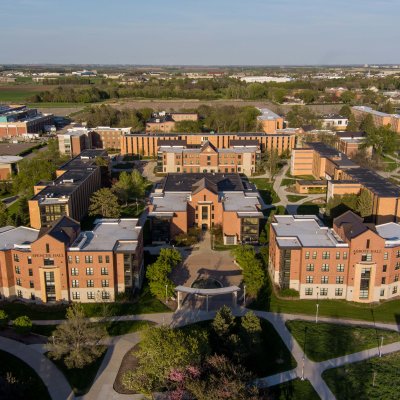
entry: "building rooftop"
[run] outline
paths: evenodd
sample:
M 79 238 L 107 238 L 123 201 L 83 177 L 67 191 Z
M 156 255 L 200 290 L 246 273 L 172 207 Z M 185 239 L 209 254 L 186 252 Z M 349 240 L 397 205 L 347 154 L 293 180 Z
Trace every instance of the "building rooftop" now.
M 139 224 L 139 219 L 99 219 L 95 221 L 95 226 L 93 230 L 81 232 L 78 237 L 68 250 L 73 251 L 125 251 L 135 251 L 136 249 L 138 239 L 142 228 Z
M 87 149 L 82 151 L 79 155 L 68 161 L 59 167 L 58 170 L 81 169 L 89 167 L 96 167 L 96 157 L 107 157 L 108 155 L 107 150 L 97 149 Z
M 349 139 L 364 138 L 366 135 L 366 133 L 362 131 L 353 132 L 347 131 L 339 131 L 335 133 L 337 137 L 338 137 L 341 139 Z
M 24 157 L 16 156 L 0 156 L 0 164 L 9 164 L 16 163 L 22 160 L 23 158 Z
M 279 119 L 283 118 L 269 109 L 265 108 L 258 108 L 258 109 L 261 113 L 261 115 L 257 116 L 257 120 L 273 120 Z
M 339 247 L 347 247 L 347 246 L 334 231 L 323 225 L 322 221 L 317 216 L 311 215 L 307 216 L 293 215 L 275 216 L 275 221 L 271 225 L 275 232 L 277 240 L 279 246 L 284 247 Z
M 382 112 L 375 110 L 370 107 L 366 106 L 353 106 L 352 108 L 359 111 L 370 113 L 377 116 L 384 117 L 396 118 L 400 118 L 400 115 L 398 114 L 390 114 Z
M 384 224 L 375 226 L 376 231 L 379 235 L 380 236 L 386 240 L 386 245 L 387 247 L 396 246 L 400 245 L 400 225 L 397 223 L 392 222 Z
M 4 250 L 17 249 L 21 250 L 30 248 L 31 243 L 37 239 L 39 235 L 39 230 L 21 226 L 16 228 L 12 226 L 7 226 L 0 228 L 0 250 Z
M 331 114 L 325 114 L 320 116 L 320 119 L 347 119 L 347 117 L 345 117 L 339 114 L 333 113 L 329 113 Z

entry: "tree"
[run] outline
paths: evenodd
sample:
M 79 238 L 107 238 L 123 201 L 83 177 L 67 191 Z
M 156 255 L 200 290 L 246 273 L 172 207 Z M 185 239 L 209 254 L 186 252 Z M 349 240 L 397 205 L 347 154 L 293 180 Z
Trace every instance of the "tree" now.
M 176 122 L 174 130 L 175 132 L 190 133 L 197 133 L 202 131 L 201 121 L 192 121 L 186 120 L 188 121 L 180 121 Z
M 133 187 L 132 178 L 131 174 L 130 174 L 125 171 L 123 171 L 119 176 L 119 177 L 118 181 L 114 184 L 112 189 L 114 193 L 118 196 L 119 200 L 124 203 L 127 204 L 129 199 L 132 197 L 133 191 Z
M 348 105 L 343 105 L 345 106 L 342 106 L 339 112 L 339 114 L 349 119 L 352 114 L 351 109 Z
M 92 323 L 87 319 L 82 305 L 78 303 L 73 303 L 67 310 L 66 314 L 67 318 L 65 322 L 57 326 L 53 334 L 53 340 L 46 345 L 50 358 L 63 360 L 67 368 L 81 368 L 95 361 L 104 352 L 105 348 L 100 342 L 106 337 L 106 331 L 104 325 L 100 323 Z
M 326 208 L 326 215 L 330 217 L 330 218 L 334 218 L 340 215 L 349 210 L 357 212 L 357 206 L 358 196 L 355 194 L 345 194 L 343 195 L 335 195 L 330 198 L 327 203 Z
M 13 322 L 13 327 L 15 328 L 16 332 L 21 334 L 25 334 L 29 333 L 32 328 L 32 322 L 28 316 L 21 316 L 16 318 Z
M 247 371 L 244 367 L 230 360 L 225 355 L 213 355 L 207 358 L 201 369 L 201 374 L 194 377 L 191 374 L 184 384 L 184 388 L 197 400 L 224 400 L 228 399 L 241 400 L 255 400 L 259 399 L 258 393 L 258 389 L 251 383 L 254 379 L 251 373 Z
M 372 212 L 372 208 L 373 204 L 371 195 L 370 194 L 367 190 L 362 190 L 358 198 L 357 203 L 357 210 L 361 217 L 367 217 L 371 216 Z
M 219 309 L 212 323 L 212 327 L 217 336 L 221 338 L 228 337 L 231 333 L 235 323 L 235 319 L 230 308 L 225 305 Z
M 105 218 L 119 218 L 121 211 L 120 205 L 118 203 L 118 199 L 116 195 L 108 188 L 102 188 L 92 194 L 91 199 L 90 197 L 89 214 L 91 216 L 101 216 Z
M 352 104 L 355 99 L 355 93 L 351 91 L 346 91 L 341 94 L 340 99 L 344 102 L 342 103 L 348 104 Z
M 352 114 L 349 116 L 348 123 L 346 130 L 350 132 L 354 132 L 358 131 L 358 124 L 353 114 Z
M 174 292 L 174 283 L 169 279 L 169 275 L 172 271 L 182 261 L 182 257 L 179 251 L 175 249 L 164 248 L 160 250 L 160 254 L 155 263 L 147 267 L 146 276 L 149 281 L 150 292 L 159 299 L 165 299 L 166 295 L 169 297 L 173 296 Z
M 199 365 L 203 355 L 208 354 L 207 334 L 203 331 L 199 331 L 189 334 L 181 330 L 175 330 L 166 326 L 152 327 L 142 333 L 138 351 L 133 352 L 138 364 L 136 370 L 125 372 L 122 379 L 122 382 L 125 388 L 143 393 L 148 394 L 154 391 L 160 391 L 165 387 L 168 377 L 173 370 L 182 370 L 191 365 Z
M 381 111 L 385 113 L 392 114 L 396 113 L 395 112 L 395 110 L 393 106 L 392 102 L 388 101 L 381 107 Z
M 3 201 L 0 201 L 0 227 L 6 226 L 7 225 L 9 220 L 9 216 L 6 205 L 5 204 Z
M 374 131 L 375 127 L 374 121 L 372 115 L 369 113 L 368 113 L 361 122 L 360 125 L 360 130 L 365 132 L 368 134 L 372 133 Z
M 279 164 L 280 158 L 277 150 L 275 149 L 271 149 L 266 152 L 266 158 L 267 156 L 265 163 L 267 171 L 268 170 L 271 182 L 273 180 L 274 180 L 275 176 L 276 176 L 280 169 L 280 165 Z
M 7 327 L 9 319 L 8 315 L 7 314 L 4 310 L 0 309 L 0 329 Z
M 370 128 L 360 148 L 364 148 L 372 147 L 375 152 L 380 156 L 386 152 L 390 153 L 396 150 L 398 146 L 398 137 L 397 133 L 391 130 L 389 126 L 385 126 L 381 127 L 375 128 Z

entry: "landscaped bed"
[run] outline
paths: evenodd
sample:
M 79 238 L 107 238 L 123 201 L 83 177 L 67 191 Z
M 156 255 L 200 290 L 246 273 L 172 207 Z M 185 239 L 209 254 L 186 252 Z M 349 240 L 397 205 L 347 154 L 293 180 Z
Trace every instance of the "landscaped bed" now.
M 335 396 L 337 400 L 346 400 L 350 399 L 365 400 L 395 400 L 399 399 L 400 377 L 400 352 L 382 356 L 381 358 L 377 357 L 357 363 L 351 364 L 338 368 L 326 370 L 322 376 Z
M 383 343 L 387 344 L 400 341 L 400 335 L 398 332 L 367 327 L 344 325 L 340 325 L 328 323 L 293 320 L 286 323 L 288 328 L 296 340 L 303 349 L 309 359 L 317 362 L 361 351 L 367 349 L 377 347 L 380 345 L 381 338 L 383 337 Z

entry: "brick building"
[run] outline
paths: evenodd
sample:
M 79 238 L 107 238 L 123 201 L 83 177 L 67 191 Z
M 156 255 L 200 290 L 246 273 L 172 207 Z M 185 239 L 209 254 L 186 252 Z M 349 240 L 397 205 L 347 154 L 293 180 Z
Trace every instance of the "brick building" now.
M 375 110 L 370 107 L 364 106 L 353 106 L 351 109 L 353 114 L 355 117 L 356 121 L 361 122 L 368 114 L 372 115 L 375 126 L 379 127 L 386 126 L 390 125 L 390 127 L 394 132 L 400 133 L 400 114 L 389 114 Z
M 107 157 L 107 152 L 104 150 L 86 150 L 78 156 L 61 166 L 56 172 L 57 177 L 54 181 L 48 182 L 39 182 L 34 188 L 34 196 L 28 201 L 31 227 L 38 229 L 50 225 L 61 217 L 67 215 L 75 220 L 80 221 L 87 213 L 91 194 L 101 188 L 108 177 L 108 167 L 101 167 L 96 164 L 96 157 Z
M 146 132 L 162 132 L 167 133 L 174 132 L 176 126 L 176 122 L 187 121 L 198 121 L 199 117 L 197 113 L 190 113 L 176 112 L 166 113 L 164 110 L 163 112 L 155 113 L 152 116 L 146 123 Z
M 2 297 L 23 299 L 43 303 L 58 301 L 74 301 L 89 302 L 114 300 L 117 294 L 132 290 L 141 286 L 143 277 L 143 240 L 142 227 L 138 219 L 123 219 L 115 220 L 109 219 L 97 220 L 92 231 L 81 232 L 79 223 L 68 217 L 64 216 L 48 227 L 40 230 L 24 227 L 15 228 L 10 226 L 0 228 L 0 293 Z
M 350 158 L 352 158 L 359 152 L 361 147 L 364 142 L 366 134 L 365 132 L 351 132 L 343 131 L 338 133 L 337 131 L 336 136 L 338 140 L 336 147 L 340 151 Z M 364 149 L 366 150 L 366 154 L 370 156 L 372 153 L 372 148 L 371 147 Z
M 53 114 L 43 114 L 38 112 L 37 109 L 30 109 L 23 105 L 15 105 L 13 106 L 0 106 L 0 138 L 7 138 L 19 136 L 30 133 L 41 133 L 46 126 L 53 124 Z
M 299 216 L 293 215 L 275 216 L 270 228 L 270 242 L 269 273 L 273 282 L 281 288 L 291 288 L 299 291 L 301 299 L 343 299 L 356 302 L 373 302 L 398 297 L 400 268 L 400 225 L 393 222 L 381 225 L 365 224 L 361 217 L 349 211 L 334 219 L 333 228 L 328 228 L 315 216 Z
M 277 129 L 283 129 L 284 127 L 284 122 L 283 118 L 272 111 L 266 108 L 261 108 L 257 109 L 261 112 L 261 115 L 257 116 L 257 120 L 259 124 L 265 133 L 270 134 L 275 134 Z
M 237 174 L 205 173 L 193 173 L 191 174 L 168 174 L 155 188 L 150 197 L 149 214 L 153 242 L 167 242 L 180 233 L 186 233 L 190 227 L 198 227 L 205 230 L 221 225 L 224 244 L 236 244 L 242 242 L 258 242 L 259 230 L 259 220 L 263 218 L 262 208 L 264 204 L 254 185 L 243 179 Z
M 232 140 L 230 149 L 216 149 L 208 140 L 201 146 L 188 148 L 186 141 L 159 141 L 160 146 L 158 152 L 158 168 L 159 172 L 168 173 L 180 172 L 185 173 L 213 172 L 238 173 L 243 173 L 247 175 L 252 175 L 255 171 L 257 162 L 260 156 L 258 141 Z
M 0 180 L 8 180 L 11 178 L 12 174 L 16 174 L 18 171 L 18 162 L 22 160 L 23 158 L 24 157 L 14 156 L 0 156 Z

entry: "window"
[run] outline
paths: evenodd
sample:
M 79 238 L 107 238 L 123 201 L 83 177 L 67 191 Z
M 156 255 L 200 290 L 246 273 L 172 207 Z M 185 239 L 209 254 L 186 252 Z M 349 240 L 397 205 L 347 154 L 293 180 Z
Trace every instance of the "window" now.
M 381 284 L 386 284 L 386 277 L 382 277 L 381 280 Z
M 385 290 L 383 289 L 380 290 L 380 295 L 381 297 L 384 296 L 385 292 Z
M 343 259 L 346 260 L 348 256 L 348 253 L 347 252 L 343 252 Z
M 367 239 L 366 242 L 366 248 L 369 249 L 370 247 L 370 239 Z
M 396 257 L 399 258 L 400 256 L 400 250 L 397 250 L 396 253 Z
M 49 253 L 50 251 L 50 247 L 48 243 L 46 243 L 45 248 L 46 246 L 46 251 L 44 252 Z
M 109 287 L 109 280 L 103 280 L 101 281 L 102 287 Z
M 384 252 L 384 260 L 388 260 L 388 252 Z
M 323 296 L 327 296 L 328 294 L 328 289 L 326 288 L 321 288 L 320 291 L 320 295 Z
M 102 299 L 110 299 L 110 293 L 107 291 L 102 291 Z
M 101 275 L 108 275 L 108 268 L 106 267 L 102 267 L 101 270 Z
M 392 289 L 392 294 L 396 294 L 398 289 L 397 285 L 396 287 L 395 285 Z
M 15 266 L 15 270 L 16 274 L 20 274 L 21 272 L 20 267 L 19 266 Z
M 340 259 L 340 252 L 336 252 L 336 258 L 337 260 Z
M 71 255 L 69 255 L 68 258 L 68 263 L 72 263 L 73 261 L 73 259 Z
M 28 264 L 32 264 L 32 260 L 31 256 L 28 256 L 27 258 L 27 262 Z
M 361 299 L 368 298 L 369 294 L 369 290 L 360 290 L 359 298 Z
M 72 280 L 72 287 L 77 288 L 79 287 L 79 280 Z
M 337 272 L 344 272 L 344 264 L 337 264 Z
M 322 259 L 330 259 L 330 253 L 329 251 L 326 251 L 322 252 Z
M 85 256 L 85 263 L 93 263 L 93 256 Z
M 16 278 L 16 285 L 21 286 L 21 279 L 20 278 Z
M 313 250 L 312 259 L 316 259 L 317 257 L 317 253 L 318 252 L 314 251 Z
M 33 281 L 29 281 L 29 284 L 30 288 L 34 288 L 34 282 Z
M 397 282 L 399 279 L 399 275 L 395 275 L 394 278 L 394 282 Z
M 395 269 L 395 270 L 399 270 L 400 268 L 400 262 L 396 262 Z
M 23 297 L 22 290 L 17 290 L 17 296 L 18 298 L 22 298 Z
M 28 269 L 28 274 L 29 276 L 33 276 L 33 271 L 30 267 L 30 269 Z
M 72 292 L 72 299 L 75 300 L 79 300 L 80 298 L 80 293 L 78 292 Z
M 95 298 L 95 296 L 94 292 L 87 292 L 87 299 L 92 300 L 96 299 Z
M 79 256 L 75 256 L 75 263 L 78 264 L 79 264 L 80 260 L 80 257 Z
M 94 271 L 92 267 L 88 267 L 87 269 L 86 267 L 86 275 L 93 275 L 94 273 Z
M 321 279 L 321 283 L 323 284 L 327 284 L 329 281 L 329 277 L 327 276 L 322 276 Z
M 78 274 L 78 268 L 71 268 L 71 275 L 73 276 L 77 276 Z
M 310 257 L 310 252 L 308 251 L 306 251 L 305 255 L 305 259 L 309 259 Z
M 31 296 L 31 300 L 35 300 L 35 294 L 33 293 L 32 292 L 30 298 Z
M 313 289 L 311 288 L 305 288 L 305 295 L 309 296 L 313 294 Z
M 329 272 L 329 264 L 322 264 L 321 271 L 327 272 L 328 270 Z
M 94 287 L 94 281 L 92 280 L 87 280 L 87 287 Z
M 369 262 L 372 261 L 372 254 L 370 253 L 366 253 L 368 254 L 363 254 L 361 257 L 361 261 L 365 262 Z
M 98 256 L 98 261 L 99 263 L 103 263 L 103 256 L 99 255 L 101 256 Z
M 335 296 L 342 296 L 343 294 L 343 289 L 341 288 L 336 288 L 335 291 Z
M 19 255 L 18 254 L 14 254 L 13 257 L 14 261 L 19 262 Z
M 54 259 L 50 258 L 44 258 L 44 265 L 47 266 L 53 266 L 54 264 Z
M 343 284 L 344 280 L 344 277 L 343 276 L 339 276 L 337 277 L 336 278 L 336 284 Z
M 105 262 L 108 263 L 110 262 L 110 258 L 107 254 L 105 257 Z
M 383 265 L 382 270 L 383 273 L 387 272 L 387 265 Z
M 313 283 L 313 276 L 307 276 L 306 279 L 306 283 Z
M 306 270 L 309 271 L 314 271 L 314 264 L 310 263 L 308 264 L 307 265 Z

